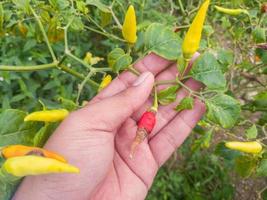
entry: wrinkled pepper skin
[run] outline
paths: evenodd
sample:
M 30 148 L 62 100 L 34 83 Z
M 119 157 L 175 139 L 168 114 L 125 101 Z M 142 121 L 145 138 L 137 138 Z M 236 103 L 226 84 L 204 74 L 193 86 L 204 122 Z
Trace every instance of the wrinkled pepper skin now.
M 2 156 L 7 159 L 13 157 L 23 156 L 30 155 L 34 155 L 41 156 L 49 158 L 55 159 L 61 162 L 67 162 L 65 158 L 55 153 L 41 148 L 35 147 L 26 146 L 22 145 L 9 145 L 11 146 L 4 147 L 1 152 Z
M 247 10 L 243 9 L 231 9 L 225 8 L 218 6 L 214 6 L 216 10 L 225 14 L 226 14 L 230 15 L 235 16 L 239 15 L 243 13 L 245 14 L 249 14 Z
M 60 109 L 56 110 L 49 110 L 39 111 L 31 113 L 24 118 L 24 120 L 25 122 L 30 121 L 35 121 L 50 122 L 54 122 L 61 121 L 66 118 L 69 114 L 69 111 L 65 109 Z
M 112 79 L 113 78 L 109 75 L 108 75 L 103 78 L 101 83 L 100 84 L 98 91 L 99 92 L 109 85 L 111 83 Z
M 137 34 L 136 36 L 137 30 L 137 25 L 135 11 L 134 7 L 131 5 L 130 5 L 126 13 L 122 29 L 122 34 L 125 40 L 130 43 L 133 44 L 135 43 L 137 39 Z
M 30 175 L 39 175 L 43 174 L 60 173 L 79 173 L 79 169 L 73 166 L 66 163 L 64 163 L 54 159 L 37 156 L 31 155 L 28 156 L 14 157 L 13 157 L 6 160 L 2 166 L 2 170 L 6 173 L 7 173 L 16 177 L 22 177 Z
M 262 145 L 258 142 L 254 141 L 250 142 L 243 142 L 234 141 L 230 142 L 226 142 L 225 145 L 227 148 L 243 152 L 248 153 L 255 154 L 259 154 L 262 150 Z
M 205 21 L 206 15 L 210 2 L 210 0 L 206 0 L 201 6 L 196 15 L 188 31 L 185 36 L 182 46 L 182 50 L 184 59 L 186 60 L 190 60 L 194 53 L 198 50 L 201 38 L 203 27 Z

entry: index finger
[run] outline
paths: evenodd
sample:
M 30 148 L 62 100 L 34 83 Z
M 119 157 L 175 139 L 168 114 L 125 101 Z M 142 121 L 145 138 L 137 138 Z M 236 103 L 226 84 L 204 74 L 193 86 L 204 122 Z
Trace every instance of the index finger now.
M 137 76 L 132 73 L 133 72 L 126 71 L 116 77 L 110 84 L 109 86 L 102 91 L 90 101 L 90 103 L 94 103 L 106 98 L 114 95 L 126 89 L 127 88 L 136 80 Z M 142 59 L 137 62 L 134 66 L 135 69 L 142 73 L 143 72 L 149 71 L 155 76 L 162 71 L 172 64 L 174 62 L 165 59 L 153 53 L 150 53 Z

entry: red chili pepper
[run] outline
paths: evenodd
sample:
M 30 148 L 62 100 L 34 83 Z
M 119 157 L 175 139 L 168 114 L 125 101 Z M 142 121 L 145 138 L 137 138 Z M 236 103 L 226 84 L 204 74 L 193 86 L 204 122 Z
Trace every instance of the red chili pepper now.
M 138 122 L 138 128 L 136 134 L 136 136 L 133 143 L 132 144 L 131 149 L 130 158 L 133 158 L 133 155 L 135 151 L 137 146 L 142 143 L 147 136 L 151 133 L 155 125 L 156 121 L 156 111 L 152 109 L 150 110 L 145 112 L 142 116 Z

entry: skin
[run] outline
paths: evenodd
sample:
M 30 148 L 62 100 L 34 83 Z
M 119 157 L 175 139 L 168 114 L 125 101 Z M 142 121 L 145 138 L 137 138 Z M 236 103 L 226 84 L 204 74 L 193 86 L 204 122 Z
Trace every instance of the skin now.
M 105 199 L 140 200 L 145 198 L 156 174 L 161 165 L 163 165 L 172 154 L 183 142 L 197 123 L 201 118 L 205 112 L 205 107 L 203 103 L 196 99 L 193 110 L 186 110 L 178 113 L 172 109 L 189 93 L 184 88 L 177 92 L 177 101 L 167 106 L 160 106 L 157 115 L 157 122 L 155 128 L 146 140 L 138 147 L 133 159 L 129 158 L 131 144 L 135 136 L 137 127 L 136 123 L 141 116 L 151 105 L 153 101 L 149 97 L 154 81 L 167 80 L 174 79 L 177 74 L 176 64 L 166 60 L 154 54 L 150 54 L 135 64 L 135 68 L 144 73 L 138 78 L 130 72 L 125 72 L 118 76 L 108 87 L 103 90 L 95 97 L 83 108 L 70 114 L 61 124 L 46 144 L 45 148 L 63 155 L 72 164 L 80 168 L 80 174 L 57 174 L 27 177 L 24 180 L 17 191 L 13 199 L 18 200 L 45 200 L 56 199 L 72 200 Z M 186 81 L 186 85 L 195 91 L 201 89 L 201 84 L 191 79 Z M 159 86 L 159 90 L 163 89 L 169 85 Z

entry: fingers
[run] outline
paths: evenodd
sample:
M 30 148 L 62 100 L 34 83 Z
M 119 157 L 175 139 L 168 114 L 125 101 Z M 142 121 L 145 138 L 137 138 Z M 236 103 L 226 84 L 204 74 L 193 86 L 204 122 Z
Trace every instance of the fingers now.
M 193 128 L 201 118 L 205 112 L 205 104 L 198 100 L 195 100 L 195 104 L 193 109 L 191 110 L 185 110 L 180 113 L 166 126 L 156 135 L 149 141 L 150 148 L 153 154 L 155 159 L 159 165 L 160 166 L 167 160 L 176 149 L 178 147 L 182 144 L 192 130 Z
M 83 121 L 90 118 L 92 125 L 107 131 L 112 131 L 118 128 L 125 120 L 131 116 L 133 112 L 137 110 L 147 99 L 153 87 L 154 81 L 153 74 L 149 72 L 145 72 L 139 76 L 131 86 L 125 90 L 111 97 L 105 99 L 96 103 L 89 105 L 78 111 L 76 111 L 80 113 L 76 117 L 83 116 Z
M 119 75 L 118 75 L 116 79 L 112 81 L 110 85 L 102 91 L 96 96 L 91 100 L 89 104 L 91 104 L 103 99 L 114 95 L 124 90 L 130 86 L 137 78 L 138 77 L 131 72 L 127 71 Z M 146 56 L 141 60 L 135 64 L 135 69 L 136 69 L 141 72 L 144 72 L 149 71 L 154 75 L 156 75 L 163 70 L 169 66 L 172 62 L 160 57 L 153 53 L 150 53 L 150 54 Z
M 177 111 L 174 110 L 175 107 L 181 100 L 187 96 L 188 96 L 189 92 L 185 89 L 183 88 L 179 90 L 176 97 L 176 101 L 168 105 L 159 107 L 158 110 L 156 118 L 157 118 L 157 122 L 153 130 L 149 136 L 149 137 L 153 137 L 159 131 L 167 124 L 177 115 Z M 185 82 L 185 85 L 189 88 L 194 91 L 198 91 L 203 86 L 200 83 L 192 79 L 190 79 Z M 134 120 L 138 121 L 138 120 L 145 111 L 146 109 L 150 107 L 151 103 L 151 101 L 149 102 L 147 101 L 145 106 L 143 106 L 137 111 L 136 111 L 132 117 Z
M 175 102 L 170 104 L 166 106 L 160 106 L 157 115 L 157 123 L 155 127 L 149 137 L 151 137 L 154 135 L 162 128 L 171 120 L 175 117 L 177 113 L 174 109 L 174 108 L 182 99 L 186 97 L 189 93 L 186 89 L 183 88 L 178 91 Z M 178 73 L 176 64 L 173 64 L 167 69 L 160 73 L 156 76 L 156 80 L 157 82 L 167 80 L 171 80 L 175 79 Z M 150 98 L 138 111 L 137 110 L 134 114 L 132 118 L 136 120 L 137 121 L 146 110 L 151 107 L 152 101 Z M 202 87 L 203 85 L 199 82 L 192 79 L 190 79 L 184 83 L 193 91 L 199 91 Z M 196 53 L 193 57 L 189 64 L 188 70 L 189 69 L 193 66 L 192 65 L 195 60 L 199 55 L 199 53 Z M 160 90 L 164 89 L 170 86 L 171 85 L 162 85 L 158 87 L 156 87 Z

